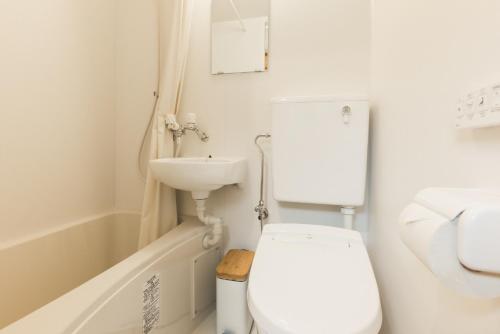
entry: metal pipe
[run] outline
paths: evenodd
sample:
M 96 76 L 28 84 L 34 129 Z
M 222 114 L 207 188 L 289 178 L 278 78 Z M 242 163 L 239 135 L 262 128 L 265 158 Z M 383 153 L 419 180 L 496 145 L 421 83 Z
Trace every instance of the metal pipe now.
M 269 214 L 267 208 L 265 207 L 264 196 L 264 180 L 265 158 L 265 154 L 262 148 L 259 144 L 259 140 L 263 138 L 269 138 L 272 136 L 268 133 L 264 133 L 266 134 L 261 134 L 256 136 L 255 141 L 254 141 L 259 150 L 261 154 L 261 164 L 260 187 L 260 197 L 259 202 L 255 210 L 258 214 L 258 218 L 261 224 L 261 230 L 263 227 L 263 220 L 267 219 Z
M 344 228 L 349 230 L 353 230 L 354 228 L 354 222 L 355 208 L 353 207 L 342 207 L 341 210 L 342 215 L 343 213 L 344 221 Z
M 261 170 L 260 189 L 260 201 L 263 202 L 263 194 L 264 178 L 265 158 L 265 154 L 262 148 L 258 143 L 261 138 L 265 138 L 267 139 L 271 137 L 271 135 L 267 133 L 265 134 L 261 134 L 255 137 L 255 143 L 259 149 L 261 154 Z
M 206 250 L 218 244 L 222 240 L 223 236 L 223 222 L 222 218 L 213 216 L 207 214 L 206 209 L 206 199 L 201 200 L 195 200 L 198 219 L 206 225 L 211 226 L 212 228 L 211 232 L 203 238 L 203 246 Z

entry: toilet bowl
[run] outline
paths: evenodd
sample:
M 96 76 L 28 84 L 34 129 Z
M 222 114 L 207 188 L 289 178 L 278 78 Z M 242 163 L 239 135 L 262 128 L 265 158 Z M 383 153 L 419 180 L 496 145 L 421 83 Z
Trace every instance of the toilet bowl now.
M 375 334 L 379 332 L 382 321 L 382 313 L 377 285 L 370 261 L 360 234 L 354 231 L 323 226 L 292 224 L 272 224 L 266 226 L 259 242 L 250 276 L 248 295 L 249 307 L 260 334 Z

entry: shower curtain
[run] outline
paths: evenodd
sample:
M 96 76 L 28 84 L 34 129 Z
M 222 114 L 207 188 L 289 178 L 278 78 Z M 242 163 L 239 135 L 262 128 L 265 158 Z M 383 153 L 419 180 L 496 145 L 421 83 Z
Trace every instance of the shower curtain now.
M 160 75 L 159 82 L 159 98 L 152 127 L 149 157 L 150 160 L 165 157 L 172 157 L 174 153 L 174 146 L 172 134 L 165 127 L 166 114 L 178 114 L 183 87 L 184 75 L 187 61 L 194 0 L 158 0 L 159 20 Z M 162 185 L 152 177 L 148 167 L 142 211 L 139 241 L 139 248 L 146 246 L 166 232 L 175 227 L 177 223 L 177 214 L 175 190 Z

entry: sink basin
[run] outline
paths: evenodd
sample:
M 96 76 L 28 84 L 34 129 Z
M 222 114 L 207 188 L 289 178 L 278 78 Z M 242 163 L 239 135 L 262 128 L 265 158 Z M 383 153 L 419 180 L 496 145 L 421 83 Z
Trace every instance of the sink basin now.
M 245 158 L 217 158 L 168 158 L 149 161 L 153 176 L 161 182 L 175 189 L 192 192 L 193 199 L 204 199 L 208 198 L 210 191 L 216 190 L 226 185 L 239 184 L 243 182 L 246 175 L 247 161 Z

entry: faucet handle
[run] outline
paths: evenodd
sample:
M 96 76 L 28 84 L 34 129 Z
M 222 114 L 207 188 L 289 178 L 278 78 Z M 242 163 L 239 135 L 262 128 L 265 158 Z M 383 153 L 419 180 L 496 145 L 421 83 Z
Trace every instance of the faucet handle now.
M 185 119 L 186 119 L 186 123 L 189 124 L 197 124 L 197 117 L 195 113 L 187 113 Z
M 180 125 L 177 123 L 176 116 L 175 114 L 167 114 L 166 117 L 166 124 L 168 129 L 171 130 L 176 131 L 180 129 Z

